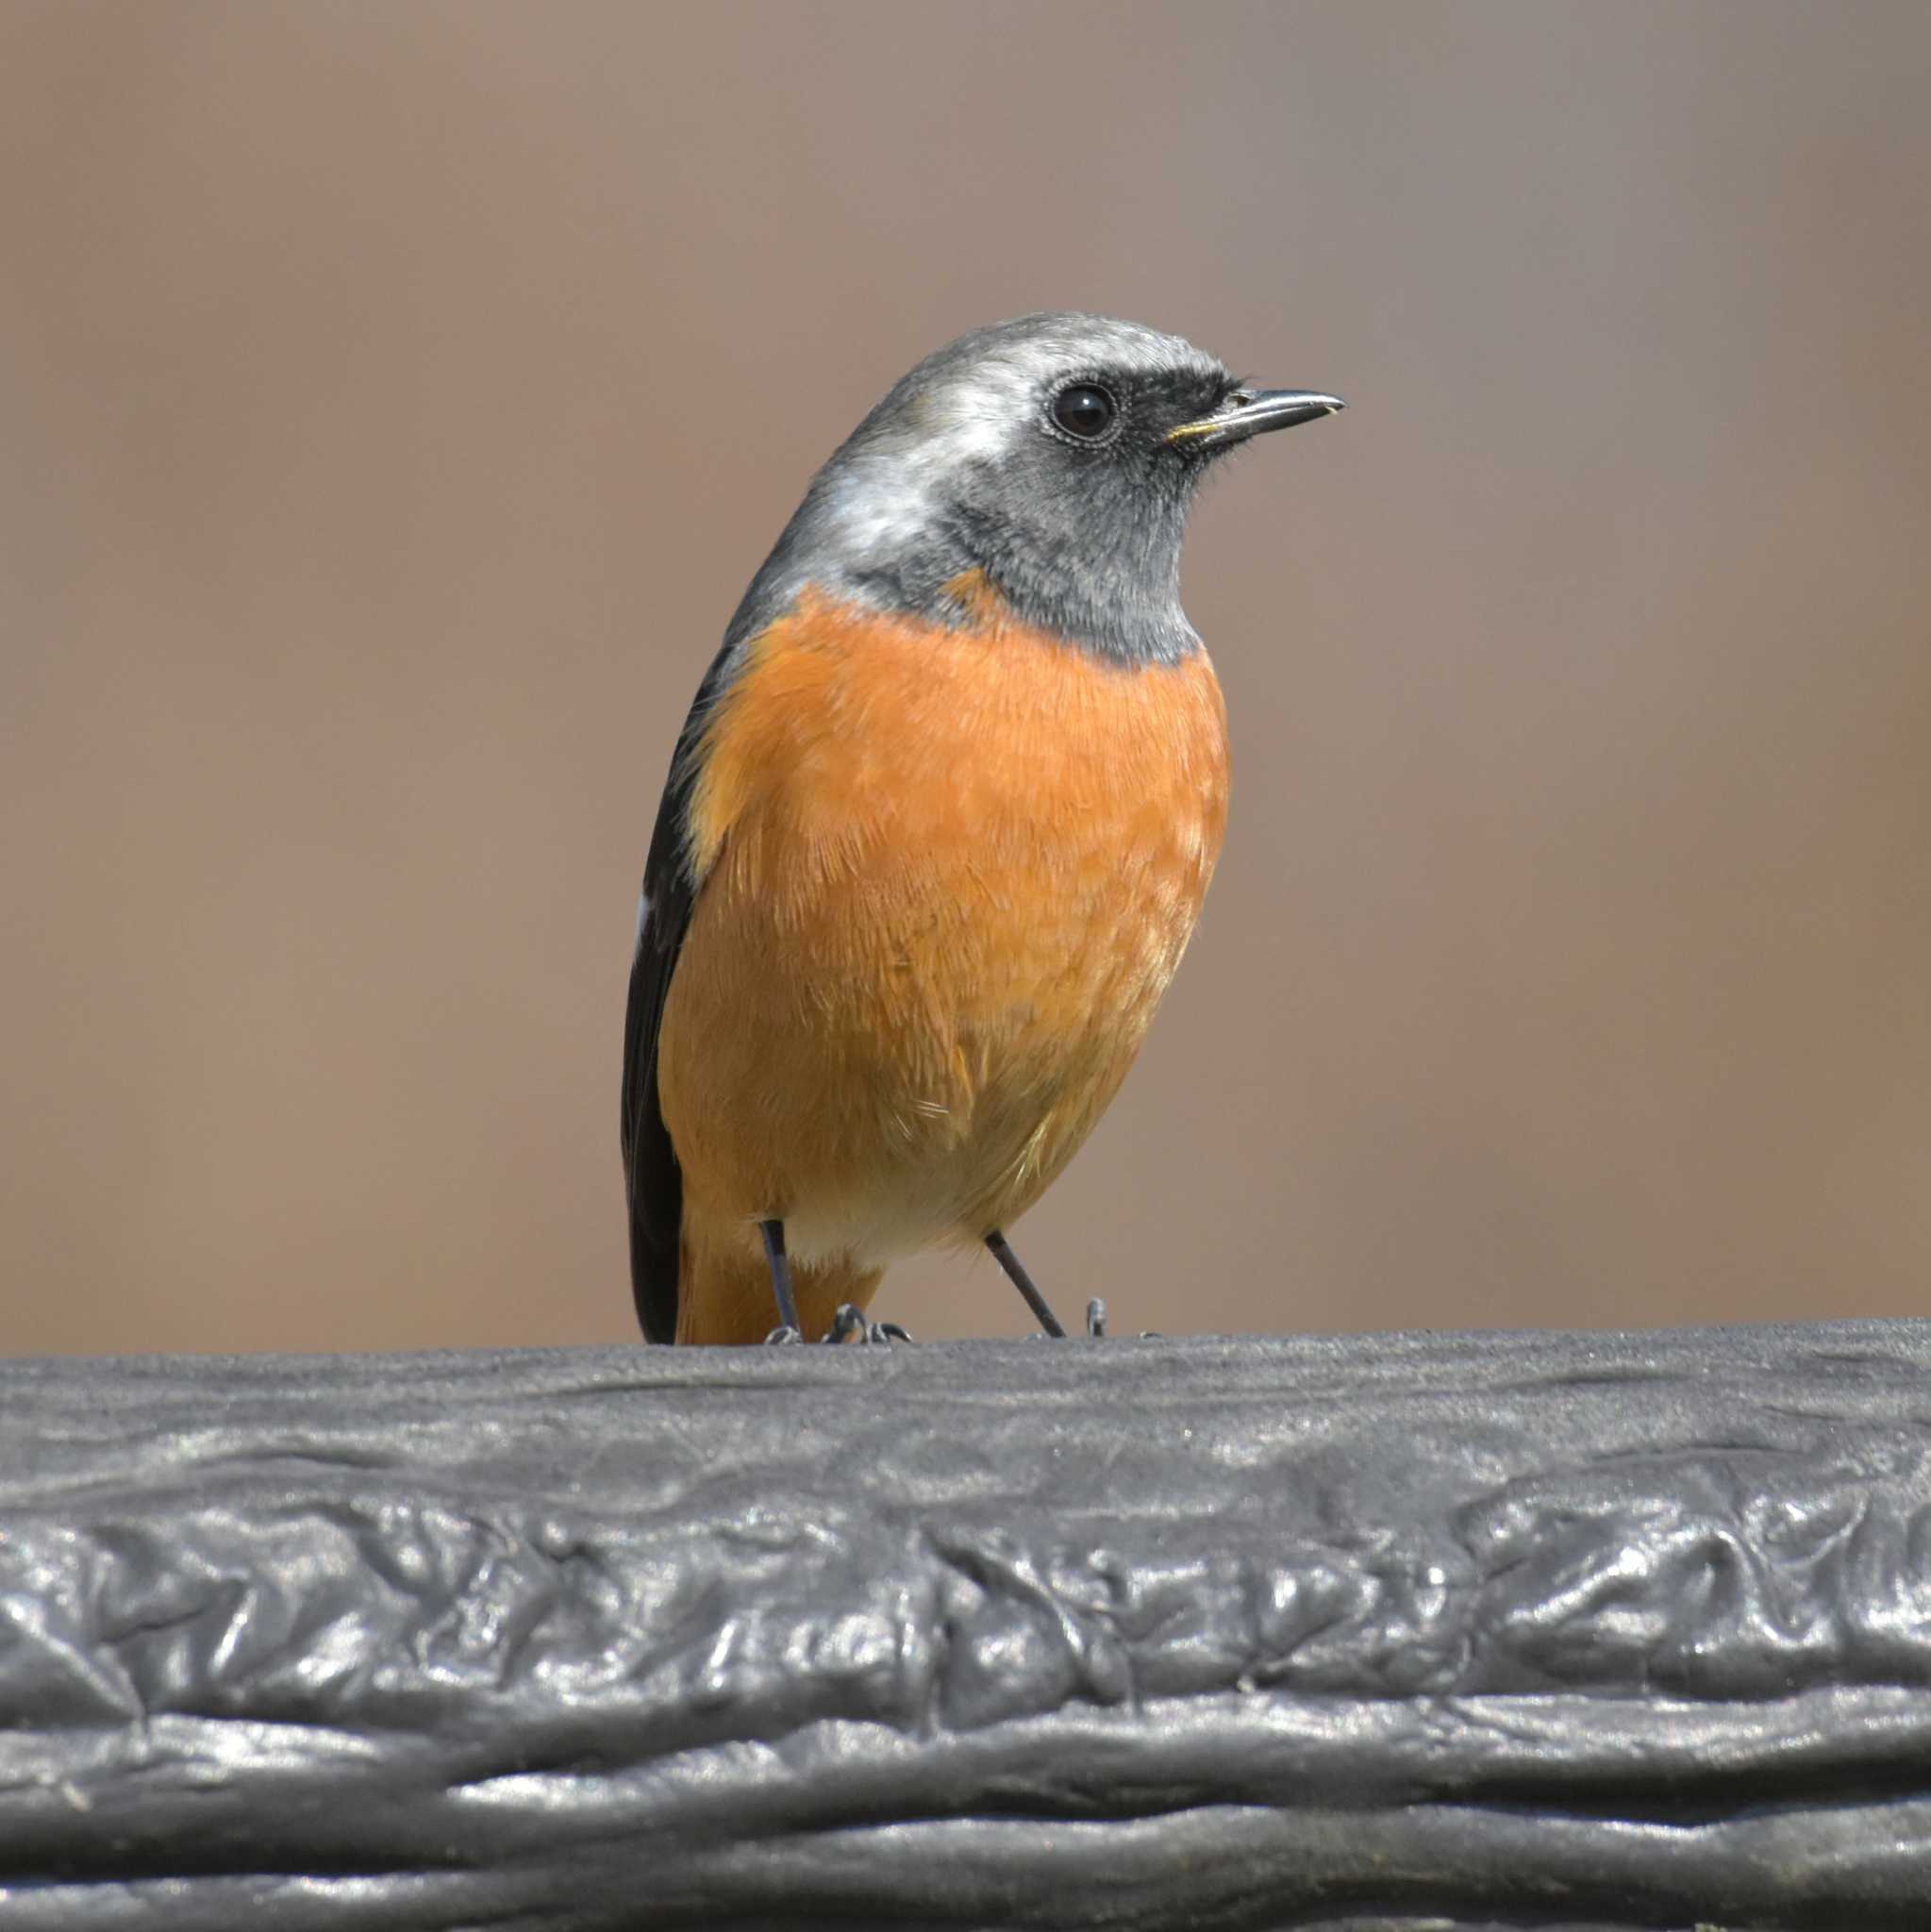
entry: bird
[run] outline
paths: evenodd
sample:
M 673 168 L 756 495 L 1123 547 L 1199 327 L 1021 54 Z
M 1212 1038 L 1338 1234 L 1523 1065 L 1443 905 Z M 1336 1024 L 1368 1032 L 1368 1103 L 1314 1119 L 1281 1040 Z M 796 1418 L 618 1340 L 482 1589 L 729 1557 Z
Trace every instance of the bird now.
M 1006 1234 L 1062 1172 L 1120 1088 L 1191 934 L 1223 843 L 1230 777 L 1225 708 L 1212 663 L 1179 602 L 1179 559 L 1189 508 L 1208 471 L 1257 435 L 1330 416 L 1344 405 L 1323 391 L 1257 388 L 1186 341 L 1130 322 L 1065 311 L 1030 314 L 966 333 L 912 367 L 824 463 L 737 608 L 678 736 L 645 863 L 626 1007 L 621 1124 L 635 1307 L 647 1341 L 698 1344 L 878 1338 L 863 1316 L 889 1263 L 935 1245 L 988 1248 L 1050 1336 L 1065 1333 Z

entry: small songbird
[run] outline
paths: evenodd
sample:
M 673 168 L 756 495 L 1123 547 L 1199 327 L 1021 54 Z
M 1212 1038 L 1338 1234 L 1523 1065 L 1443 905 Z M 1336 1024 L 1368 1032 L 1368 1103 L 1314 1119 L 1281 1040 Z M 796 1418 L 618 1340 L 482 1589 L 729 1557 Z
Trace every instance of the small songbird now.
M 1189 342 L 1118 320 L 1046 312 L 978 329 L 934 353 L 898 382 L 824 467 L 740 605 L 682 729 L 648 853 L 628 995 L 621 1111 L 636 1307 L 648 1339 L 704 1344 L 846 1333 L 892 1259 L 939 1243 L 987 1244 L 1049 1333 L 1064 1333 L 1004 1238 L 1075 1153 L 1122 1083 L 1190 936 L 1222 843 L 1229 788 L 1223 694 L 1177 593 L 1184 522 L 1201 479 L 1224 454 L 1257 434 L 1319 419 L 1343 407 L 1326 393 L 1253 389 Z

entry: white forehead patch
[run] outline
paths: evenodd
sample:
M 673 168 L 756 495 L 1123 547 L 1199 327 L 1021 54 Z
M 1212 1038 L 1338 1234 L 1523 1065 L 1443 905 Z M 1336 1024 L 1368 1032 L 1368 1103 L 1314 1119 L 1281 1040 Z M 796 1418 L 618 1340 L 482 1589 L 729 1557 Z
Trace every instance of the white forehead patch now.
M 929 444 L 957 461 L 999 457 L 1032 427 L 1047 396 L 1065 381 L 1114 373 L 1157 376 L 1215 370 L 1215 362 L 1185 341 L 1135 325 L 1084 317 L 1067 317 L 1002 341 L 994 330 L 977 354 L 957 365 L 934 369 L 931 384 L 911 399 L 891 440 L 903 449 Z
M 913 411 L 921 436 L 936 439 L 953 458 L 960 461 L 1002 457 L 1022 433 L 1031 428 L 1033 412 L 1040 391 L 1055 371 L 1030 357 L 991 358 L 938 384 Z
M 1044 401 L 1060 384 L 1085 376 L 1221 373 L 1218 362 L 1182 340 L 1133 324 L 1082 315 L 1028 317 L 964 338 L 914 371 L 895 410 L 824 480 L 823 512 L 852 559 L 891 560 L 929 527 L 962 467 L 1003 460 L 1024 437 L 1038 432 Z

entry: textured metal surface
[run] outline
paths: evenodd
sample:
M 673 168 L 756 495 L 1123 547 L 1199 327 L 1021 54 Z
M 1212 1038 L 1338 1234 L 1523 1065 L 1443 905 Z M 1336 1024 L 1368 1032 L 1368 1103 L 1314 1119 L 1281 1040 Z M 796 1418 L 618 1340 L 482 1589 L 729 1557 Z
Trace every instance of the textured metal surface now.
M 61 1360 L 0 1363 L 0 1913 L 6 1926 L 633 1927 L 769 1924 L 1275 1928 L 1921 1928 L 1931 1916 L 1931 1324 L 1888 1323 L 1617 1337 L 1515 1335 L 302 1358 Z

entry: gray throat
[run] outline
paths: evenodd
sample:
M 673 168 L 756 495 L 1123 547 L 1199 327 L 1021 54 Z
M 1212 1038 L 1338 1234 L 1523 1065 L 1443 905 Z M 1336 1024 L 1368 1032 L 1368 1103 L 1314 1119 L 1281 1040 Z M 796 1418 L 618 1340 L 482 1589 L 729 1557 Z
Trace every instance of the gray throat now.
M 1111 523 L 1092 511 L 1017 524 L 992 491 L 952 488 L 941 503 L 917 489 L 882 490 L 863 473 L 864 457 L 847 448 L 826 464 L 749 587 L 726 631 L 726 647 L 735 651 L 784 615 L 808 587 L 885 612 L 958 628 L 973 621 L 946 588 L 962 575 L 979 570 L 1022 621 L 1124 667 L 1175 663 L 1202 647 L 1179 599 L 1179 555 L 1188 504 L 1178 491 L 1153 504 L 1121 503 Z

